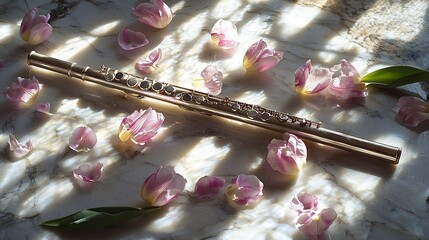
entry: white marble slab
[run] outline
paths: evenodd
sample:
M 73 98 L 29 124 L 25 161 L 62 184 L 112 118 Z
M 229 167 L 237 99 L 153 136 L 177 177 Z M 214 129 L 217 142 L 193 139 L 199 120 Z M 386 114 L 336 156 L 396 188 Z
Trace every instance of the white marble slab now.
M 425 97 L 428 92 L 421 84 L 414 84 L 393 92 L 371 89 L 365 103 L 353 103 L 346 107 L 330 100 L 299 97 L 293 90 L 294 71 L 309 58 L 321 65 L 332 65 L 346 57 L 362 74 L 389 65 L 408 65 L 429 69 L 429 58 L 426 53 L 428 45 L 429 3 L 423 0 L 407 1 L 321 1 L 239 0 L 205 1 L 178 0 L 166 1 L 174 13 L 173 22 L 164 30 L 155 30 L 137 22 L 131 12 L 138 1 L 25 1 L 0 1 L 0 56 L 6 66 L 0 73 L 0 89 L 4 89 L 18 76 L 26 77 L 36 75 L 42 86 L 37 102 L 50 102 L 52 116 L 43 120 L 32 118 L 33 106 L 17 110 L 12 108 L 5 98 L 0 98 L 0 235 L 2 239 L 279 239 L 305 239 L 295 228 L 295 215 L 289 208 L 288 202 L 295 193 L 304 190 L 318 195 L 323 205 L 335 208 L 338 216 L 325 238 L 338 239 L 427 239 L 429 235 L 429 179 L 428 174 L 429 132 L 409 129 L 397 123 L 393 109 L 399 96 L 407 93 Z M 135 58 L 130 59 L 122 54 L 117 44 L 117 34 L 124 27 L 145 33 L 151 42 L 139 55 L 145 56 L 155 48 L 161 47 L 165 56 L 153 77 L 192 89 L 192 82 L 208 64 L 214 64 L 224 71 L 225 77 L 222 95 L 323 122 L 324 127 L 372 140 L 403 147 L 403 155 L 397 167 L 375 165 L 371 160 L 332 149 L 309 144 L 309 160 L 296 182 L 285 186 L 275 186 L 266 181 L 263 200 L 253 209 L 238 211 L 229 207 L 220 195 L 215 201 L 201 203 L 194 200 L 191 193 L 198 178 L 205 175 L 220 175 L 229 180 L 237 174 L 256 174 L 263 180 L 263 174 L 259 169 L 266 155 L 266 147 L 272 138 L 281 138 L 280 134 L 211 117 L 202 116 L 150 100 L 125 99 L 122 93 L 30 69 L 26 64 L 26 55 L 32 50 L 48 55 L 94 67 L 104 64 L 117 69 L 134 73 Z M 77 233 L 51 231 L 39 227 L 39 222 L 67 215 L 82 209 L 101 206 L 141 206 L 140 189 L 143 180 L 160 165 L 171 165 L 188 180 L 185 193 L 163 210 L 142 219 L 100 231 Z M 160 133 L 147 145 L 142 154 L 124 151 L 118 147 L 117 129 L 123 117 L 135 110 L 150 106 L 165 114 L 166 120 Z M 243 54 L 250 45 L 261 38 L 277 50 L 285 52 L 284 58 L 277 67 L 263 74 L 252 76 L 245 75 L 242 65 Z M 19 37 L 19 24 L 26 11 L 37 6 L 41 14 L 51 13 L 53 33 L 49 40 L 37 46 L 28 46 Z M 218 51 L 211 46 L 209 32 L 214 23 L 221 18 L 235 22 L 239 30 L 240 46 L 230 55 Z M 89 189 L 81 189 L 73 180 L 72 171 L 78 163 L 100 161 L 106 166 L 101 180 Z M 77 154 L 68 148 L 68 137 L 74 128 L 84 124 L 96 130 L 99 141 L 91 152 Z M 7 141 L 10 132 L 23 141 L 32 139 L 34 147 L 32 154 L 21 160 L 10 160 Z

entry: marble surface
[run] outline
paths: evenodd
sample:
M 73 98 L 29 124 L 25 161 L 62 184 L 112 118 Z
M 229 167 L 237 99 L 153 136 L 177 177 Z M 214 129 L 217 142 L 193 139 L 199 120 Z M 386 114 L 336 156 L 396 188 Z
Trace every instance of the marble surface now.
M 22 1 L 4 1 L 0 2 L 0 57 L 6 66 L 0 73 L 0 89 L 4 90 L 18 76 L 37 76 L 42 86 L 37 102 L 50 102 L 53 115 L 43 119 L 33 118 L 34 105 L 15 110 L 4 97 L 0 99 L 0 239 L 300 239 L 306 238 L 295 228 L 296 215 L 289 208 L 289 200 L 298 192 L 303 190 L 318 195 L 322 204 L 334 208 L 339 216 L 323 238 L 329 239 L 429 239 L 429 149 L 429 132 L 424 129 L 409 129 L 396 122 L 393 108 L 401 95 L 427 96 L 428 87 L 417 83 L 392 91 L 371 89 L 365 101 L 345 104 L 320 97 L 299 97 L 293 90 L 294 70 L 311 57 L 313 63 L 329 66 L 346 57 L 362 74 L 389 65 L 408 65 L 428 69 L 429 2 L 424 0 L 404 1 L 372 0 L 355 1 L 313 0 L 282 1 L 278 0 L 232 0 L 206 1 L 176 0 L 166 1 L 174 13 L 173 22 L 164 30 L 155 30 L 137 22 L 131 12 L 137 1 Z M 209 63 L 217 66 L 225 73 L 223 95 L 323 122 L 324 127 L 372 140 L 403 147 L 403 155 L 397 167 L 375 164 L 369 159 L 309 143 L 308 163 L 294 183 L 279 185 L 265 181 L 264 198 L 252 209 L 236 211 L 228 206 L 220 194 L 214 201 L 198 202 L 192 196 L 193 187 L 198 178 L 205 175 L 218 175 L 229 179 L 238 174 L 257 174 L 262 180 L 266 178 L 260 168 L 267 152 L 266 145 L 274 138 L 281 138 L 280 134 L 212 117 L 206 117 L 148 99 L 138 100 L 119 92 L 52 75 L 29 68 L 26 64 L 26 55 L 32 50 L 48 55 L 96 67 L 103 64 L 135 74 L 134 64 L 139 56 L 144 56 L 157 47 L 163 48 L 164 57 L 154 78 L 192 89 L 192 82 Z M 171 204 L 148 217 L 98 231 L 88 231 L 79 233 L 52 231 L 40 227 L 39 222 L 64 216 L 82 209 L 103 206 L 141 206 L 140 190 L 143 180 L 159 165 L 170 165 L 187 179 L 186 191 Z M 150 106 L 163 113 L 166 119 L 161 131 L 142 151 L 125 150 L 118 145 L 117 129 L 123 117 L 135 110 Z M 245 73 L 241 65 L 243 54 L 249 46 L 260 38 L 279 51 L 285 52 L 284 59 L 273 69 L 265 73 L 251 76 Z M 50 13 L 53 33 L 49 40 L 37 46 L 28 46 L 19 37 L 19 24 L 26 11 L 37 6 L 40 14 Z M 239 29 L 240 45 L 231 53 L 219 51 L 211 46 L 209 32 L 214 23 L 221 18 L 233 21 Z M 124 27 L 145 33 L 151 42 L 136 56 L 126 57 L 117 46 L 117 34 Z M 95 130 L 99 141 L 90 153 L 76 153 L 68 148 L 69 133 L 79 125 L 87 125 Z M 106 165 L 101 180 L 88 188 L 82 188 L 73 180 L 72 171 L 79 163 L 99 161 Z M 10 132 L 22 141 L 33 140 L 34 149 L 30 156 L 20 160 L 12 160 L 9 156 L 7 140 Z

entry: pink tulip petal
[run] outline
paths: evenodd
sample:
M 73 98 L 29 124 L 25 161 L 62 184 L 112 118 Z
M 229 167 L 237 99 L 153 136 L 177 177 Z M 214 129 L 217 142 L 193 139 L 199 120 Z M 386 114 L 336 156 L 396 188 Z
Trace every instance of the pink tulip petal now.
M 143 184 L 141 191 L 141 197 L 152 206 L 162 206 L 170 202 L 179 194 L 183 192 L 186 182 L 182 175 L 176 173 L 172 167 L 164 167 L 160 166 L 156 171 L 146 178 Z
M 36 45 L 47 40 L 50 36 L 52 32 L 52 26 L 47 22 L 50 18 L 50 14 L 44 15 L 40 15 L 36 16 L 36 10 L 38 9 L 34 8 L 26 13 L 21 23 L 20 30 L 20 35 L 23 40 L 27 42 L 31 45 Z
M 306 192 L 299 192 L 299 193 L 295 195 L 293 199 L 290 201 L 290 205 L 291 209 L 295 210 L 298 214 L 306 213 L 310 215 L 310 216 L 314 215 L 317 212 L 318 208 L 318 198 L 316 195 L 312 195 Z
M 266 42 L 261 39 L 250 46 L 246 52 L 244 57 L 243 64 L 246 69 L 252 65 L 257 61 L 258 57 L 263 50 L 267 48 L 267 46 Z
M 137 16 L 139 21 L 148 25 L 155 28 L 160 29 L 164 28 L 171 22 L 172 18 L 172 12 L 170 8 L 161 0 L 153 0 L 149 3 L 140 3 L 137 7 L 132 9 L 133 14 Z
M 302 232 L 310 236 L 317 236 L 322 234 L 326 231 L 336 218 L 337 216 L 336 212 L 331 208 L 326 208 L 328 209 L 324 209 L 317 215 L 311 215 L 307 213 L 300 214 L 296 223 L 296 227 Z
M 283 52 L 278 52 L 272 49 L 268 49 L 266 43 L 262 39 L 255 43 L 247 50 L 245 55 L 243 59 L 243 65 L 247 71 L 252 72 L 262 72 L 270 69 L 278 64 L 281 59 L 283 59 Z
M 51 36 L 52 32 L 52 27 L 50 24 L 46 23 L 41 23 L 34 26 L 33 27 L 30 32 L 28 43 L 31 45 L 36 45 L 41 43 L 45 41 Z
M 156 135 L 159 129 L 162 125 L 165 119 L 163 113 L 158 113 L 154 110 L 151 107 L 146 110 L 134 111 L 134 112 L 122 120 L 119 130 L 119 137 L 121 141 L 125 142 L 131 139 L 135 144 L 143 145 L 149 140 Z
M 215 45 L 220 47 L 224 49 L 230 49 L 236 47 L 238 44 L 238 35 L 236 26 L 231 22 L 226 20 L 221 19 L 216 22 L 211 31 L 211 37 L 212 41 Z
M 300 92 L 307 94 L 312 94 L 317 93 L 323 90 L 328 86 L 332 79 L 333 72 L 326 68 L 313 68 L 311 64 L 311 60 L 308 60 L 305 65 L 299 68 L 295 72 L 295 91 Z
M 49 113 L 50 109 L 50 105 L 47 101 L 47 103 L 40 103 L 36 104 L 35 109 L 37 112 L 44 113 Z
M 225 196 L 232 207 L 237 207 L 234 205 L 241 206 L 249 206 L 254 204 L 263 194 L 262 190 L 263 188 L 263 184 L 256 176 L 252 175 L 246 175 L 242 174 L 232 179 L 231 184 L 227 188 L 225 192 Z
M 170 202 L 175 198 L 181 193 L 182 193 L 186 184 L 186 180 L 180 175 L 176 173 L 170 183 L 166 188 L 166 191 L 164 191 L 158 196 L 156 200 L 152 205 L 153 206 L 162 206 Z
M 175 173 L 173 168 L 169 166 L 165 167 L 162 167 L 158 168 L 158 170 L 149 176 L 144 182 L 144 188 L 142 188 L 142 193 L 146 196 L 152 197 L 155 199 L 163 192 L 165 191 L 170 184 L 173 178 Z
M 92 129 L 88 127 L 84 126 L 83 126 L 76 128 L 72 133 L 69 139 L 69 147 L 75 151 L 78 152 L 87 152 L 91 150 L 95 145 L 97 141 L 97 139 L 96 135 Z
M 5 92 L 3 93 L 9 100 L 18 102 L 27 103 L 31 100 L 38 96 L 39 88 L 38 80 L 34 77 L 30 79 L 18 77 L 12 84 L 11 86 L 6 88 Z
M 220 94 L 223 85 L 222 81 L 223 77 L 223 74 L 213 66 L 209 65 L 201 72 L 201 76 L 202 76 L 204 80 L 204 84 L 210 94 L 216 95 Z
M 346 99 L 358 97 L 366 97 L 367 93 L 365 84 L 361 81 L 359 73 L 357 71 L 347 60 L 343 59 L 339 64 L 335 66 L 330 70 L 335 71 L 333 79 L 329 85 L 328 89 L 331 94 L 337 98 Z
M 418 98 L 410 96 L 404 96 L 399 99 L 397 105 L 398 110 L 397 111 L 397 118 L 400 122 L 406 126 L 411 127 L 416 127 L 422 122 L 429 119 L 429 103 L 425 102 Z
M 156 70 L 157 66 L 157 65 L 162 58 L 162 52 L 160 48 L 158 48 L 150 53 L 150 55 L 145 59 L 140 59 L 135 65 L 136 70 L 138 70 L 144 73 L 150 74 L 151 73 Z
M 273 139 L 267 147 L 268 151 L 266 159 L 270 167 L 275 170 L 283 174 L 288 175 L 297 175 L 302 169 L 306 162 L 307 154 L 307 149 L 304 142 L 299 138 L 292 134 L 286 134 L 284 140 Z
M 149 42 L 145 35 L 144 34 L 140 32 L 136 32 L 129 29 L 122 29 L 118 37 L 118 44 L 125 50 L 130 50 L 142 47 L 148 44 Z
M 73 172 L 74 177 L 85 182 L 94 182 L 98 180 L 101 176 L 101 174 L 103 169 L 103 165 L 99 162 L 94 162 L 96 163 L 85 163 L 78 166 Z
M 34 18 L 36 14 L 37 8 L 33 8 L 25 14 L 20 26 L 20 34 L 22 38 L 26 41 L 28 41 L 29 31 L 32 26 L 32 21 Z M 27 39 L 24 39 L 25 38 Z
M 15 137 L 14 135 L 10 134 L 9 133 L 9 138 L 8 142 L 9 144 L 10 152 L 13 158 L 19 159 L 22 158 L 27 155 L 32 151 L 32 144 L 31 140 L 27 141 L 25 144 L 21 144 Z
M 325 208 L 327 209 L 324 209 L 320 212 L 319 217 L 320 221 L 318 227 L 319 232 L 321 232 L 320 234 L 326 231 L 334 221 L 336 219 L 337 215 L 337 214 L 334 209 L 330 208 Z
M 226 180 L 220 177 L 212 176 L 204 176 L 198 180 L 195 186 L 195 196 L 200 200 L 209 200 L 214 198 L 220 191 L 224 185 Z

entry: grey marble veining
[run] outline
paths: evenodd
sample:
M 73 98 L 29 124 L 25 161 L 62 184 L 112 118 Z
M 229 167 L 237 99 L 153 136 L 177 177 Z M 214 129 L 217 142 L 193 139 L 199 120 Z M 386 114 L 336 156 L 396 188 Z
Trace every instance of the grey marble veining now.
M 295 228 L 295 214 L 288 208 L 289 201 L 295 193 L 304 190 L 318 195 L 323 205 L 333 207 L 339 216 L 328 231 L 330 239 L 426 239 L 429 235 L 429 181 L 428 174 L 429 132 L 408 129 L 397 122 L 393 108 L 401 95 L 410 94 L 426 97 L 428 88 L 418 83 L 403 87 L 397 91 L 371 89 L 365 102 L 354 102 L 345 106 L 338 102 L 320 97 L 301 97 L 294 92 L 294 71 L 310 57 L 315 64 L 329 66 L 346 57 L 362 74 L 389 65 L 409 65 L 427 69 L 429 61 L 426 51 L 428 44 L 428 2 L 423 0 L 407 1 L 368 0 L 360 1 L 314 0 L 310 1 L 246 0 L 203 1 L 181 0 L 165 1 L 173 9 L 174 19 L 166 29 L 155 30 L 137 22 L 130 11 L 139 1 L 0 1 L 0 57 L 6 66 L 0 73 L 0 89 L 5 89 L 16 77 L 36 75 L 42 85 L 37 102 L 50 102 L 53 115 L 39 120 L 32 115 L 33 107 L 14 109 L 5 98 L 0 98 L 0 237 L 8 239 L 249 239 L 305 239 Z M 117 69 L 135 73 L 134 62 L 159 46 L 165 57 L 153 77 L 192 89 L 192 82 L 208 64 L 215 64 L 225 75 L 222 95 L 323 122 L 323 126 L 360 137 L 402 147 L 404 152 L 399 165 L 393 168 L 374 164 L 370 160 L 332 149 L 310 144 L 308 163 L 295 182 L 283 187 L 266 182 L 263 200 L 252 209 L 238 211 L 229 207 L 220 196 L 211 202 L 197 202 L 192 196 L 193 187 L 198 178 L 205 175 L 220 175 L 228 180 L 240 173 L 255 174 L 262 178 L 264 174 L 260 169 L 267 151 L 266 147 L 272 138 L 281 138 L 279 134 L 192 113 L 146 99 L 125 98 L 123 93 L 47 74 L 28 67 L 25 58 L 31 50 L 94 67 L 104 64 Z M 123 225 L 92 232 L 76 233 L 51 231 L 39 227 L 39 222 L 67 215 L 82 209 L 101 206 L 139 206 L 143 203 L 139 195 L 142 182 L 159 165 L 171 165 L 188 180 L 185 193 L 161 211 Z M 150 106 L 165 114 L 166 120 L 160 133 L 143 149 L 124 149 L 118 143 L 117 132 L 121 119 L 134 110 Z M 276 49 L 286 53 L 279 65 L 266 73 L 250 76 L 242 69 L 242 57 L 247 48 L 261 38 Z M 19 24 L 26 11 L 37 6 L 40 14 L 50 13 L 54 34 L 45 42 L 37 46 L 28 46 L 19 38 Z M 209 32 L 214 23 L 222 17 L 237 24 L 241 43 L 231 55 L 212 48 Z M 117 44 L 118 33 L 124 27 L 143 32 L 151 41 L 138 56 L 128 57 L 122 54 Z M 90 161 L 100 161 L 106 166 L 102 178 L 89 189 L 83 189 L 73 180 L 72 171 L 78 164 Z M 77 154 L 68 148 L 68 137 L 74 128 L 84 124 L 94 129 L 99 141 L 91 152 Z M 15 134 L 20 141 L 33 140 L 34 151 L 23 160 L 13 160 L 9 157 L 7 140 L 9 132 Z

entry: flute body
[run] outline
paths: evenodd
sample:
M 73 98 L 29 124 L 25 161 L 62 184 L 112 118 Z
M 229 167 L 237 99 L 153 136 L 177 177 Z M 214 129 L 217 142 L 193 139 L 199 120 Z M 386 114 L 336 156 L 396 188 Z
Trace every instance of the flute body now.
M 83 67 L 74 63 L 46 56 L 32 51 L 28 56 L 27 60 L 29 65 L 34 66 L 55 72 L 71 77 L 91 82 L 137 95 L 155 99 L 208 115 L 214 115 L 242 122 L 283 133 L 288 132 L 296 135 L 304 139 L 352 152 L 366 155 L 383 162 L 396 165 L 399 161 L 401 154 L 401 148 L 388 145 L 360 138 L 323 128 L 320 122 L 316 122 L 289 114 L 234 100 L 227 97 L 220 97 L 170 84 L 143 77 L 136 76 L 128 73 L 114 70 L 102 65 L 101 69 L 94 69 L 87 66 Z

